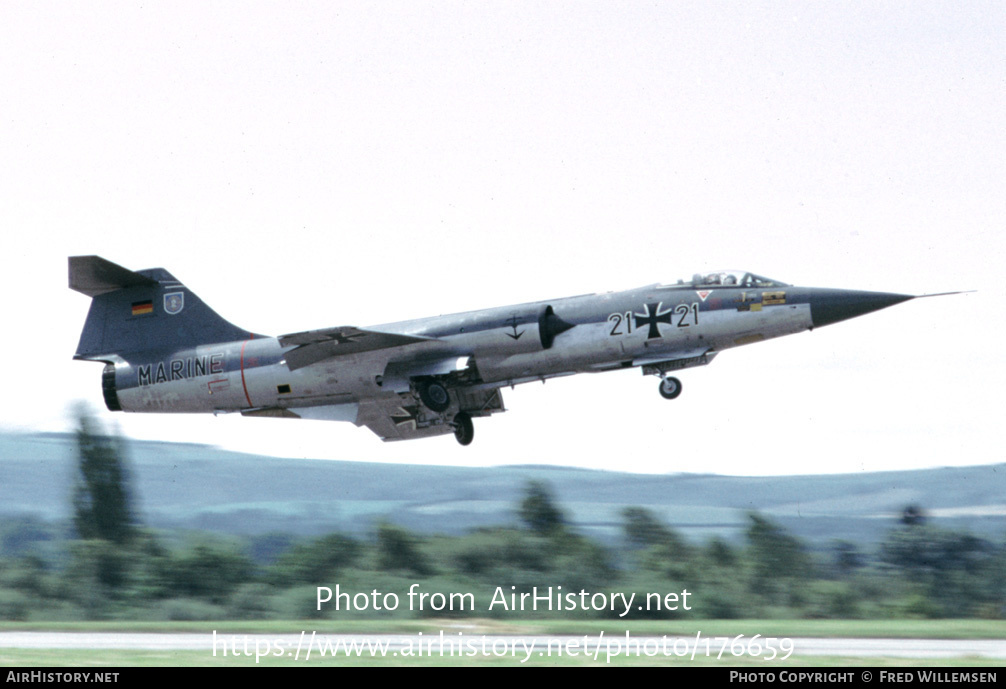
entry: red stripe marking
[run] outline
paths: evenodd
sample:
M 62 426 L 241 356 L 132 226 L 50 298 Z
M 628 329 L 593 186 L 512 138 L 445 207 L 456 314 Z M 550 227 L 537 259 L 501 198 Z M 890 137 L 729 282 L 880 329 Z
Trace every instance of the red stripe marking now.
M 249 407 L 255 406 L 251 402 L 245 378 L 244 361 L 244 354 L 246 345 L 249 340 L 246 340 L 242 345 L 240 356 L 241 375 L 242 383 L 247 402 Z

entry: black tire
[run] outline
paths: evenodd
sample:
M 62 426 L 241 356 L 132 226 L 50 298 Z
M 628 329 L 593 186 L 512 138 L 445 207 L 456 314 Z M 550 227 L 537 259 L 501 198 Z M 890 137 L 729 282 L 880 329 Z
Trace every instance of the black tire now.
M 467 446 L 472 442 L 474 435 L 474 426 L 471 416 L 465 412 L 459 412 L 454 419 L 454 431 L 456 439 L 461 446 Z
M 419 386 L 419 396 L 424 405 L 433 411 L 438 413 L 446 411 L 450 407 L 451 401 L 447 388 L 438 382 L 434 381 L 429 381 Z
M 682 385 L 680 380 L 674 377 L 669 377 L 661 380 L 658 389 L 661 396 L 666 399 L 675 399 L 682 393 Z

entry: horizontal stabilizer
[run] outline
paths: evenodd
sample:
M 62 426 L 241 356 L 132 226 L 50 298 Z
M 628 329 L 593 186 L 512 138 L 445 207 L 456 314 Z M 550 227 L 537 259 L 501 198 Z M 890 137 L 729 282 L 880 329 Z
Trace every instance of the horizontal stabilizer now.
M 427 342 L 435 342 L 435 338 L 419 337 L 365 330 L 350 326 L 342 326 L 280 336 L 279 341 L 281 346 L 297 346 L 285 355 L 286 361 L 290 370 L 295 370 L 329 358 Z
M 139 286 L 153 286 L 158 284 L 156 280 L 127 269 L 98 256 L 77 256 L 69 258 L 69 287 L 88 296 L 93 297 L 125 288 Z

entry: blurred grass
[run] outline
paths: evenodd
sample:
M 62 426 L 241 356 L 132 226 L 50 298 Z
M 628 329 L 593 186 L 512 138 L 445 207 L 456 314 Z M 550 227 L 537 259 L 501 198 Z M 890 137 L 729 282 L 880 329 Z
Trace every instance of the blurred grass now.
M 433 634 L 444 633 L 523 635 L 598 635 L 622 635 L 693 636 L 699 631 L 704 638 L 745 636 L 780 637 L 994 639 L 1006 638 L 1006 621 L 962 620 L 714 620 L 628 623 L 559 621 L 436 620 L 375 622 L 358 620 L 341 623 L 308 620 L 204 623 L 134 622 L 0 623 L 0 631 L 27 631 L 117 633 L 163 633 L 296 634 L 303 630 L 324 633 L 364 633 Z M 0 648 L 0 667 L 74 667 L 209 666 L 226 667 L 251 666 L 520 666 L 587 666 L 591 665 L 687 667 L 691 666 L 800 667 L 915 666 L 923 667 L 966 666 L 1002 666 L 1002 658 L 931 658 L 809 656 L 795 655 L 784 661 L 769 661 L 754 657 L 705 658 L 651 657 L 616 657 L 605 663 L 603 652 L 598 661 L 584 655 L 543 657 L 536 654 L 521 664 L 522 650 L 514 657 L 441 657 L 435 653 L 432 657 L 401 656 L 391 652 L 385 658 L 345 656 L 323 657 L 315 651 L 310 660 L 268 655 L 256 663 L 255 656 L 214 654 L 208 650 L 39 649 Z

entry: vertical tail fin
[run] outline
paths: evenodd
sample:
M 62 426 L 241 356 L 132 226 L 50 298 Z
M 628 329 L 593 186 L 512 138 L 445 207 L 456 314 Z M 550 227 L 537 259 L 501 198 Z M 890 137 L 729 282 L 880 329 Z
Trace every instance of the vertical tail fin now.
M 165 270 L 160 268 L 132 271 L 97 256 L 69 257 L 69 287 L 93 298 L 74 358 L 106 361 L 135 352 L 165 350 L 261 337 L 233 325 L 221 317 Z

